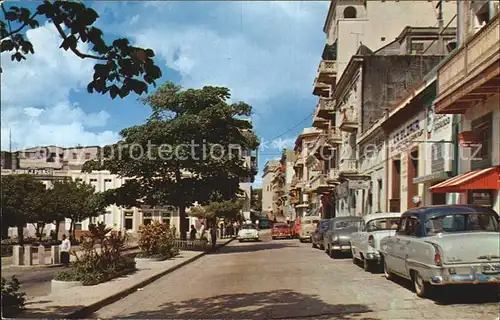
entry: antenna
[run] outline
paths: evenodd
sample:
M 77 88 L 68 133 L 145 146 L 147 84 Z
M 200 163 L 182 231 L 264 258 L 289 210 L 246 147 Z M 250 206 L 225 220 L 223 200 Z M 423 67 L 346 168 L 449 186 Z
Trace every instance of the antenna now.
M 12 153 L 12 130 L 13 129 L 9 128 L 9 152 Z

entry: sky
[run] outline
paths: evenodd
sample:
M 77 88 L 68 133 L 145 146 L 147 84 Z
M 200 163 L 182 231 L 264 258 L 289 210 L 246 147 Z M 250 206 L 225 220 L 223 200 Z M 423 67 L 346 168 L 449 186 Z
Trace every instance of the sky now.
M 326 38 L 322 30 L 330 1 L 286 1 L 238 2 L 234 1 L 140 2 L 85 2 L 97 11 L 100 16 L 96 24 L 109 39 L 126 37 L 135 45 L 153 49 L 156 54 L 155 60 L 162 70 L 162 81 L 172 81 L 186 88 L 200 88 L 205 85 L 225 86 L 231 90 L 232 100 L 242 100 L 252 105 L 254 113 L 252 119 L 255 131 L 263 143 L 259 151 L 259 173 L 253 186 L 258 187 L 262 180 L 262 170 L 266 161 L 280 157 L 283 147 L 293 147 L 295 139 L 303 128 L 311 125 L 313 112 L 318 98 L 312 95 L 312 87 Z M 12 149 L 18 149 L 42 145 L 72 146 L 77 145 L 104 145 L 118 140 L 120 130 L 144 122 L 149 115 L 149 108 L 137 101 L 138 96 L 133 94 L 123 99 L 112 100 L 109 95 L 89 94 L 85 89 L 92 76 L 95 61 L 81 59 L 59 48 L 61 41 L 52 25 L 42 23 L 41 27 L 26 31 L 26 36 L 34 45 L 35 53 L 22 62 L 12 62 L 7 53 L 1 55 L 2 74 L 1 91 L 1 150 L 8 150 L 11 132 Z M 34 2 L 16 2 L 17 6 L 26 5 L 34 9 Z M 87 48 L 84 43 L 80 49 L 86 52 Z

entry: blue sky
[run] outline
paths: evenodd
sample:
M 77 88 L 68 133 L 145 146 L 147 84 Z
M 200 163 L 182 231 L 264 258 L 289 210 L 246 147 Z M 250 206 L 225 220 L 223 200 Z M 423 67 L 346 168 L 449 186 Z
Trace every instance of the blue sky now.
M 166 80 L 171 80 L 187 88 L 196 88 L 206 85 L 219 85 L 231 88 L 233 100 L 243 100 L 254 107 L 253 123 L 256 131 L 267 147 L 260 150 L 259 166 L 262 171 L 265 161 L 278 157 L 284 145 L 291 146 L 300 130 L 311 124 L 312 119 L 283 135 L 273 144 L 268 141 L 294 126 L 313 112 L 318 99 L 312 95 L 312 85 L 325 41 L 322 29 L 329 1 L 209 2 L 147 2 L 86 2 L 94 7 L 100 16 L 97 24 L 109 38 L 127 37 L 136 45 L 152 48 Z M 9 131 L 12 130 L 13 148 L 52 144 L 66 146 L 77 145 L 101 145 L 118 140 L 120 129 L 140 123 L 149 115 L 149 109 L 138 102 L 135 94 L 121 100 L 86 92 L 86 85 L 92 75 L 93 61 L 83 60 L 59 49 L 60 40 L 51 25 L 43 25 L 39 28 L 28 31 L 27 36 L 34 45 L 36 53 L 21 63 L 13 62 L 2 54 L 2 87 L 1 149 L 8 149 Z M 255 185 L 260 183 L 261 171 Z

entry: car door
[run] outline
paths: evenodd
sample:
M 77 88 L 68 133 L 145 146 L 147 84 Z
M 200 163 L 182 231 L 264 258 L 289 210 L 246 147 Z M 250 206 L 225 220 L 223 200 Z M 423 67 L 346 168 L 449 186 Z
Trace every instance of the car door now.
M 397 271 L 403 276 L 409 278 L 409 273 L 407 265 L 408 258 L 414 258 L 416 251 L 417 244 L 418 240 L 421 236 L 421 226 L 419 217 L 415 215 L 410 215 L 407 220 L 405 231 L 405 233 L 401 238 L 400 236 L 399 245 L 401 252 L 402 258 L 401 256 L 402 263 L 400 271 Z
M 364 221 L 361 221 L 358 225 L 358 226 L 357 230 L 353 233 L 351 235 L 351 243 L 353 251 L 354 256 L 358 258 L 360 258 L 360 249 L 362 252 L 362 239 L 363 235 L 365 232 L 365 225 Z
M 398 266 L 400 263 L 399 259 L 401 254 L 399 252 L 400 248 L 399 244 L 401 236 L 404 236 L 406 227 L 406 224 L 408 217 L 407 215 L 403 215 L 400 219 L 397 230 L 395 235 L 386 237 L 381 240 L 381 250 L 385 253 L 384 258 L 387 265 L 390 270 L 397 272 L 399 272 Z
M 330 243 L 334 225 L 334 221 L 332 218 L 328 223 L 328 227 L 324 234 L 323 240 L 325 248 L 325 251 L 327 247 L 328 249 L 328 244 Z

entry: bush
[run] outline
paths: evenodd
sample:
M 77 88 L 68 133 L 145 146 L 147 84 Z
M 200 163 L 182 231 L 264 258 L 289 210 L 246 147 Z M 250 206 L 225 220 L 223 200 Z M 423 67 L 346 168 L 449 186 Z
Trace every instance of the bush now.
M 70 269 L 62 271 L 56 274 L 55 280 L 66 281 L 80 281 L 84 285 L 95 285 L 107 281 L 135 270 L 135 263 L 133 259 L 122 255 L 122 250 L 125 249 L 127 242 L 127 235 L 122 236 L 120 233 L 110 233 L 111 229 L 106 227 L 104 223 L 100 223 L 97 225 L 89 225 L 89 232 L 87 236 L 82 237 L 80 245 L 82 254 L 79 258 L 74 252 L 72 254 L 76 257 L 76 261 L 70 265 Z M 100 252 L 95 248 L 98 243 L 100 246 Z
M 174 247 L 174 232 L 169 226 L 158 221 L 154 221 L 150 224 L 140 226 L 138 232 L 138 246 L 141 251 L 138 255 L 138 257 L 149 258 L 163 258 L 167 259 L 174 256 L 179 252 Z
M 9 318 L 13 317 L 24 307 L 25 301 L 25 293 L 19 292 L 20 285 L 18 279 L 14 276 L 12 276 L 12 280 L 8 282 L 6 280 L 3 276 L 1 279 L 1 287 L 2 309 L 2 314 L 3 318 Z

